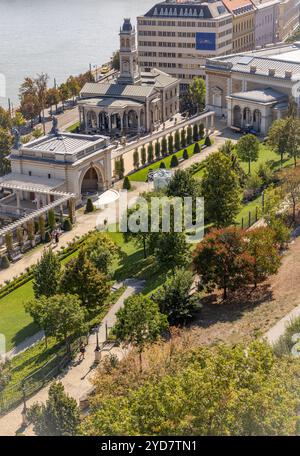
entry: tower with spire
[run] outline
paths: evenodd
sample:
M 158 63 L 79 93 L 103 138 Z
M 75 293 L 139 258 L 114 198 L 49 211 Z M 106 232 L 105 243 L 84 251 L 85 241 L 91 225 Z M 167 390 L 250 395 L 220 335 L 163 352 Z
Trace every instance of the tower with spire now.
M 127 84 L 138 84 L 140 80 L 140 77 L 138 65 L 138 57 L 136 45 L 136 32 L 134 27 L 133 27 L 129 18 L 125 18 L 119 34 L 120 38 L 120 74 L 118 79 L 118 83 L 126 85 Z

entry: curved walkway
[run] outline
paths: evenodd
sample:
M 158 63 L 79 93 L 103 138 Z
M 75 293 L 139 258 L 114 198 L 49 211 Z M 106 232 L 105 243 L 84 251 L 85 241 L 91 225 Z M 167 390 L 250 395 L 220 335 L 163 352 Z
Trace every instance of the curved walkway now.
M 78 360 L 78 357 L 72 362 L 68 369 L 61 374 L 59 379 L 63 384 L 67 393 L 74 397 L 78 403 L 80 398 L 91 391 L 91 380 L 95 372 L 96 366 L 94 363 L 95 356 L 94 352 L 96 345 L 96 332 L 89 337 L 89 342 L 86 348 L 85 359 L 81 361 Z M 140 292 L 143 288 L 145 282 L 135 279 L 127 279 L 124 283 L 127 287 L 123 294 L 107 313 L 98 331 L 99 344 L 106 340 L 106 324 L 109 328 L 114 325 L 117 311 L 123 306 L 125 299 L 135 293 Z M 22 404 L 4 416 L 0 417 L 0 436 L 13 436 L 21 426 L 22 419 L 21 414 L 23 406 Z M 28 400 L 26 405 L 30 406 L 37 401 L 43 402 L 47 401 L 49 384 Z M 115 347 L 109 352 L 117 355 L 120 360 L 127 352 L 120 347 Z M 23 433 L 31 434 L 30 428 Z

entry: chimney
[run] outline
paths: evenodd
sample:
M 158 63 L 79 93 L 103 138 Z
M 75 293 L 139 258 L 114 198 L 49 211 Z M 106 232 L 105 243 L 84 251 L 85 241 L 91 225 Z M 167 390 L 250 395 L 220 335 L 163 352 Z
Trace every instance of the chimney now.
M 274 68 L 270 68 L 269 71 L 269 76 L 274 76 L 275 74 L 275 69 Z
M 285 71 L 285 78 L 287 79 L 291 79 L 292 75 L 292 71 Z
M 257 69 L 257 67 L 253 65 L 251 65 L 250 68 L 250 73 L 255 73 Z

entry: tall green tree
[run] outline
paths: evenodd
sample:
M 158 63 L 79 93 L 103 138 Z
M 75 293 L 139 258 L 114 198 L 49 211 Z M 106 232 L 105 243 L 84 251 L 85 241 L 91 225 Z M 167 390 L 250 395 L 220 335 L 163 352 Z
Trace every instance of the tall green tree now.
M 162 138 L 161 149 L 162 155 L 165 156 L 167 155 L 168 149 L 167 144 L 167 140 L 165 136 Z
M 150 165 L 153 162 L 154 158 L 153 149 L 153 145 L 151 141 L 148 146 L 147 155 L 147 161 Z
M 181 147 L 180 138 L 180 134 L 179 130 L 176 130 L 174 137 L 174 143 L 176 152 L 177 151 L 179 151 Z
M 251 171 L 251 162 L 254 162 L 258 160 L 259 152 L 259 142 L 257 138 L 253 135 L 252 134 L 248 134 L 246 135 L 241 137 L 238 141 L 236 147 L 237 154 L 239 158 L 242 162 L 247 162 L 248 164 L 248 172 L 250 175 Z
M 119 255 L 120 251 L 117 245 L 109 237 L 106 233 L 99 232 L 97 231 L 89 236 L 84 248 L 87 256 L 97 268 L 100 272 L 101 271 L 106 274 L 110 274 L 113 262 Z
M 58 382 L 51 385 L 49 389 L 48 398 L 45 404 L 34 403 L 28 411 L 28 418 L 33 425 L 33 429 L 36 435 L 41 436 L 73 436 L 77 434 L 80 423 L 80 412 L 75 399 L 66 394 L 62 383 Z
M 167 316 L 170 325 L 185 324 L 190 320 L 191 320 L 196 310 L 200 309 L 199 297 L 196 295 L 192 295 L 191 290 L 193 283 L 193 272 L 181 268 L 176 268 L 172 273 L 168 275 L 163 285 L 152 295 L 152 299 L 158 304 L 161 312 Z
M 138 149 L 135 149 L 134 153 L 133 154 L 133 163 L 134 169 L 138 169 L 140 164 L 139 161 L 139 156 Z
M 159 306 L 149 298 L 141 294 L 128 297 L 123 306 L 116 314 L 116 322 L 113 328 L 113 332 L 117 339 L 118 339 L 124 343 L 134 346 L 138 351 L 140 359 L 140 368 L 142 371 L 142 353 L 146 346 L 156 341 L 167 328 L 168 328 L 167 317 L 159 312 Z
M 187 136 L 186 140 L 188 146 L 189 145 L 192 143 L 193 139 L 193 131 L 191 125 L 188 125 L 187 130 Z
M 180 169 L 176 170 L 169 183 L 167 189 L 167 195 L 171 197 L 190 197 L 194 198 L 201 195 L 201 191 L 199 182 L 194 178 L 188 170 Z
M 174 149 L 173 135 L 171 133 L 168 137 L 168 153 L 171 154 L 173 153 Z
M 146 163 L 146 150 L 144 145 L 141 150 L 141 163 L 143 167 Z
M 79 297 L 71 294 L 57 294 L 49 297 L 41 296 L 35 300 L 29 302 L 25 304 L 25 309 L 39 326 L 44 330 L 46 337 L 53 336 L 58 342 L 66 344 L 67 353 L 70 353 L 70 344 L 72 337 L 76 336 L 82 333 L 86 330 L 85 325 L 85 310 L 82 306 Z
M 187 110 L 191 113 L 199 112 L 202 111 L 205 105 L 206 87 L 204 79 L 200 77 L 195 77 L 191 82 L 188 87 L 187 91 L 183 98 L 183 110 Z
M 106 274 L 98 270 L 92 261 L 88 259 L 85 251 L 81 249 L 78 255 L 78 257 L 70 261 L 66 266 L 61 281 L 61 291 L 65 293 L 76 294 L 80 297 L 83 305 L 90 311 L 92 311 L 104 305 L 107 298 L 108 298 L 110 291 L 110 283 Z
M 155 143 L 155 158 L 158 159 L 159 159 L 161 150 L 161 146 L 159 141 L 158 139 Z
M 288 137 L 287 139 L 288 134 L 288 130 L 286 127 L 286 119 L 279 119 L 274 121 L 271 126 L 268 132 L 268 143 L 269 147 L 273 149 L 273 150 L 280 155 L 281 161 L 281 165 L 282 167 L 284 154 L 286 153 L 286 148 Z
M 0 175 L 2 176 L 8 173 L 11 169 L 10 162 L 8 158 L 9 153 L 10 155 L 11 148 L 13 144 L 13 139 L 11 134 L 9 130 L 4 128 L 0 127 Z
M 233 223 L 237 214 L 238 214 L 240 203 L 240 189 L 238 176 L 232 169 L 230 159 L 220 152 L 216 152 L 208 157 L 201 185 L 203 195 L 205 199 L 205 213 L 206 219 L 214 223 L 217 227 L 221 227 L 229 225 Z
M 181 131 L 181 148 L 185 148 L 187 144 L 186 135 L 186 130 L 183 128 Z
M 61 265 L 57 255 L 53 253 L 52 249 L 45 249 L 40 259 L 34 269 L 33 274 L 33 289 L 35 297 L 37 298 L 43 295 L 48 297 L 53 295 L 57 293 L 59 285 L 61 273 Z
M 5 129 L 11 129 L 12 127 L 12 120 L 9 111 L 5 110 L 4 108 L 0 106 L 0 128 Z

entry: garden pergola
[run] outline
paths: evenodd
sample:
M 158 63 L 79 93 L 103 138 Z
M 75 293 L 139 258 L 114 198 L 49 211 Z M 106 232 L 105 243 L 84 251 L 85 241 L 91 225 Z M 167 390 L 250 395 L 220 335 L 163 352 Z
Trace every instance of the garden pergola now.
M 54 209 L 60 206 L 60 212 L 63 213 L 63 205 L 68 202 L 71 206 L 72 215 L 73 221 L 75 218 L 75 202 L 76 194 L 48 189 L 44 186 L 21 183 L 6 182 L 2 181 L 0 184 L 0 188 L 3 189 L 13 190 L 15 192 L 17 200 L 17 210 L 20 206 L 20 200 L 19 193 L 20 191 L 33 192 L 36 194 L 46 195 L 47 199 L 47 204 L 34 210 L 30 213 L 22 216 L 17 220 L 0 229 L 0 244 L 2 244 L 3 235 L 14 231 L 19 227 L 36 218 L 47 213 L 50 209 Z M 51 201 L 52 197 L 54 201 Z

